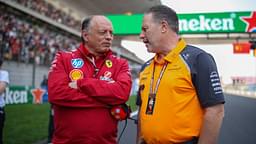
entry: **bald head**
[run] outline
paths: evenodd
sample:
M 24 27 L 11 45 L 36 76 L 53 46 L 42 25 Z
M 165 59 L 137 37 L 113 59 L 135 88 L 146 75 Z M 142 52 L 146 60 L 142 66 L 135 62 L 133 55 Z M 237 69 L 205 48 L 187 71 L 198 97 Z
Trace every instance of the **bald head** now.
M 95 23 L 98 23 L 105 22 L 112 25 L 111 21 L 106 17 L 102 15 L 94 15 L 92 16 L 91 16 L 87 18 L 86 18 L 82 21 L 82 25 L 81 30 L 85 30 L 88 31 L 90 26 Z
M 108 24 L 112 26 L 112 22 L 106 17 L 101 15 L 96 15 L 92 17 L 91 24 L 89 25 L 98 24 Z

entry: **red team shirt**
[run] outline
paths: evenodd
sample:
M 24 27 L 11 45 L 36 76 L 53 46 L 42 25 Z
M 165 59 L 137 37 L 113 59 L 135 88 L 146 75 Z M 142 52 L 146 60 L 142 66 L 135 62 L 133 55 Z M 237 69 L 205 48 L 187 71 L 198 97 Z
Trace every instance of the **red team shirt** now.
M 54 125 L 55 129 L 53 141 L 54 144 L 61 144 L 65 143 L 72 144 L 76 143 L 81 144 L 95 144 L 99 143 L 110 144 L 116 144 L 117 130 L 117 121 L 110 114 L 110 109 L 112 105 L 116 105 L 124 103 L 127 101 L 130 93 L 131 85 L 131 77 L 127 61 L 113 55 L 111 51 L 110 51 L 95 61 L 95 63 L 91 62 L 93 57 L 83 45 L 81 44 L 79 48 L 72 52 L 60 52 L 56 54 L 56 57 L 52 64 L 49 74 L 48 84 L 49 90 L 49 100 L 52 105 L 53 103 L 54 115 Z M 69 82 L 74 80 L 77 80 L 78 89 L 73 89 L 68 86 Z M 95 72 L 97 68 L 99 72 Z

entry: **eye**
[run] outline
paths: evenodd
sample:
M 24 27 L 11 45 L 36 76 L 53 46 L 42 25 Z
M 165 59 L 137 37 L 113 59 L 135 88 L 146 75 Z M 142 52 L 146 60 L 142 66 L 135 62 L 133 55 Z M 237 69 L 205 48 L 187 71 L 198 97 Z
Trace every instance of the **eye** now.
M 113 36 L 113 31 L 109 31 L 110 35 Z
M 105 33 L 105 31 L 98 31 L 99 34 L 104 35 Z
M 99 35 L 106 36 L 107 35 L 113 37 L 113 31 L 111 30 L 100 30 L 102 31 L 98 31 Z
M 148 29 L 148 27 L 142 27 L 142 31 L 146 32 Z

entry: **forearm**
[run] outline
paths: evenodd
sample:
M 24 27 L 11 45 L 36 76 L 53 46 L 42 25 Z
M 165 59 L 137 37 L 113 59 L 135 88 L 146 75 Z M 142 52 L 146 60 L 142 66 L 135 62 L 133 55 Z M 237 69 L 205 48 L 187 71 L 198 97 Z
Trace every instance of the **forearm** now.
M 64 88 L 60 89 L 56 88 L 51 88 L 50 90 L 49 88 L 48 94 L 49 98 L 49 102 L 55 105 L 69 107 L 91 107 L 94 105 L 102 105 L 102 106 L 104 105 L 91 97 L 88 96 L 81 93 L 76 90 L 69 88 Z
M 116 70 L 117 71 L 115 75 L 114 74 L 111 81 L 108 81 L 95 78 L 86 78 L 78 80 L 77 83 L 78 89 L 92 97 L 104 103 L 111 105 L 115 105 L 125 103 L 128 99 L 130 94 L 131 86 L 132 80 L 131 82 L 131 77 L 127 62 L 126 64 L 125 62 L 122 67 Z
M 60 71 L 56 70 L 49 73 L 48 86 L 48 96 L 49 102 L 55 105 L 61 106 L 72 107 L 90 107 L 94 105 L 99 106 L 97 105 L 102 105 L 103 107 L 103 104 L 99 102 L 95 99 L 87 95 L 76 89 L 70 88 L 69 85 L 70 80 L 69 79 L 67 75 L 63 71 L 59 70 Z
M 6 88 L 6 83 L 1 81 L 0 84 L 0 94 L 4 93 L 4 92 Z
M 222 123 L 222 122 L 224 115 L 224 108 L 223 104 L 218 104 L 220 105 L 213 106 L 209 108 L 206 108 L 204 117 L 203 122 L 203 124 L 201 128 L 199 140 L 198 144 L 217 144 L 218 140 L 218 137 Z
M 109 83 L 105 81 L 100 80 L 98 79 L 88 78 L 83 80 L 84 81 L 83 83 L 85 84 L 79 84 L 79 80 L 78 83 L 78 87 L 82 92 L 87 94 L 96 99 L 104 103 L 112 105 L 124 103 L 127 101 L 130 94 L 130 80 L 126 81 L 117 81 Z

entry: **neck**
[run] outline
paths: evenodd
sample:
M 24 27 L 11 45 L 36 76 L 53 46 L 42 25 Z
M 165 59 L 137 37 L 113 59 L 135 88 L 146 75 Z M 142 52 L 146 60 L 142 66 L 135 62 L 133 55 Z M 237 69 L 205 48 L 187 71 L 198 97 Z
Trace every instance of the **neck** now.
M 92 54 L 95 59 L 96 60 L 103 56 L 104 55 L 94 54 L 92 52 Z
M 168 55 L 177 45 L 179 41 L 179 37 L 176 35 L 171 35 L 172 38 L 169 39 L 165 41 L 167 43 L 163 44 L 162 52 L 160 54 L 159 52 L 159 57 L 162 58 Z
M 157 61 L 159 61 L 163 60 L 163 58 L 167 55 L 163 54 L 160 54 L 160 52 L 157 56 Z
M 95 60 L 99 59 L 102 55 L 93 54 L 92 52 L 93 57 L 94 55 Z
M 87 49 L 90 55 L 91 53 L 93 55 L 95 59 L 97 59 L 104 55 L 103 53 L 98 53 L 96 52 L 92 49 L 86 45 L 85 46 Z

